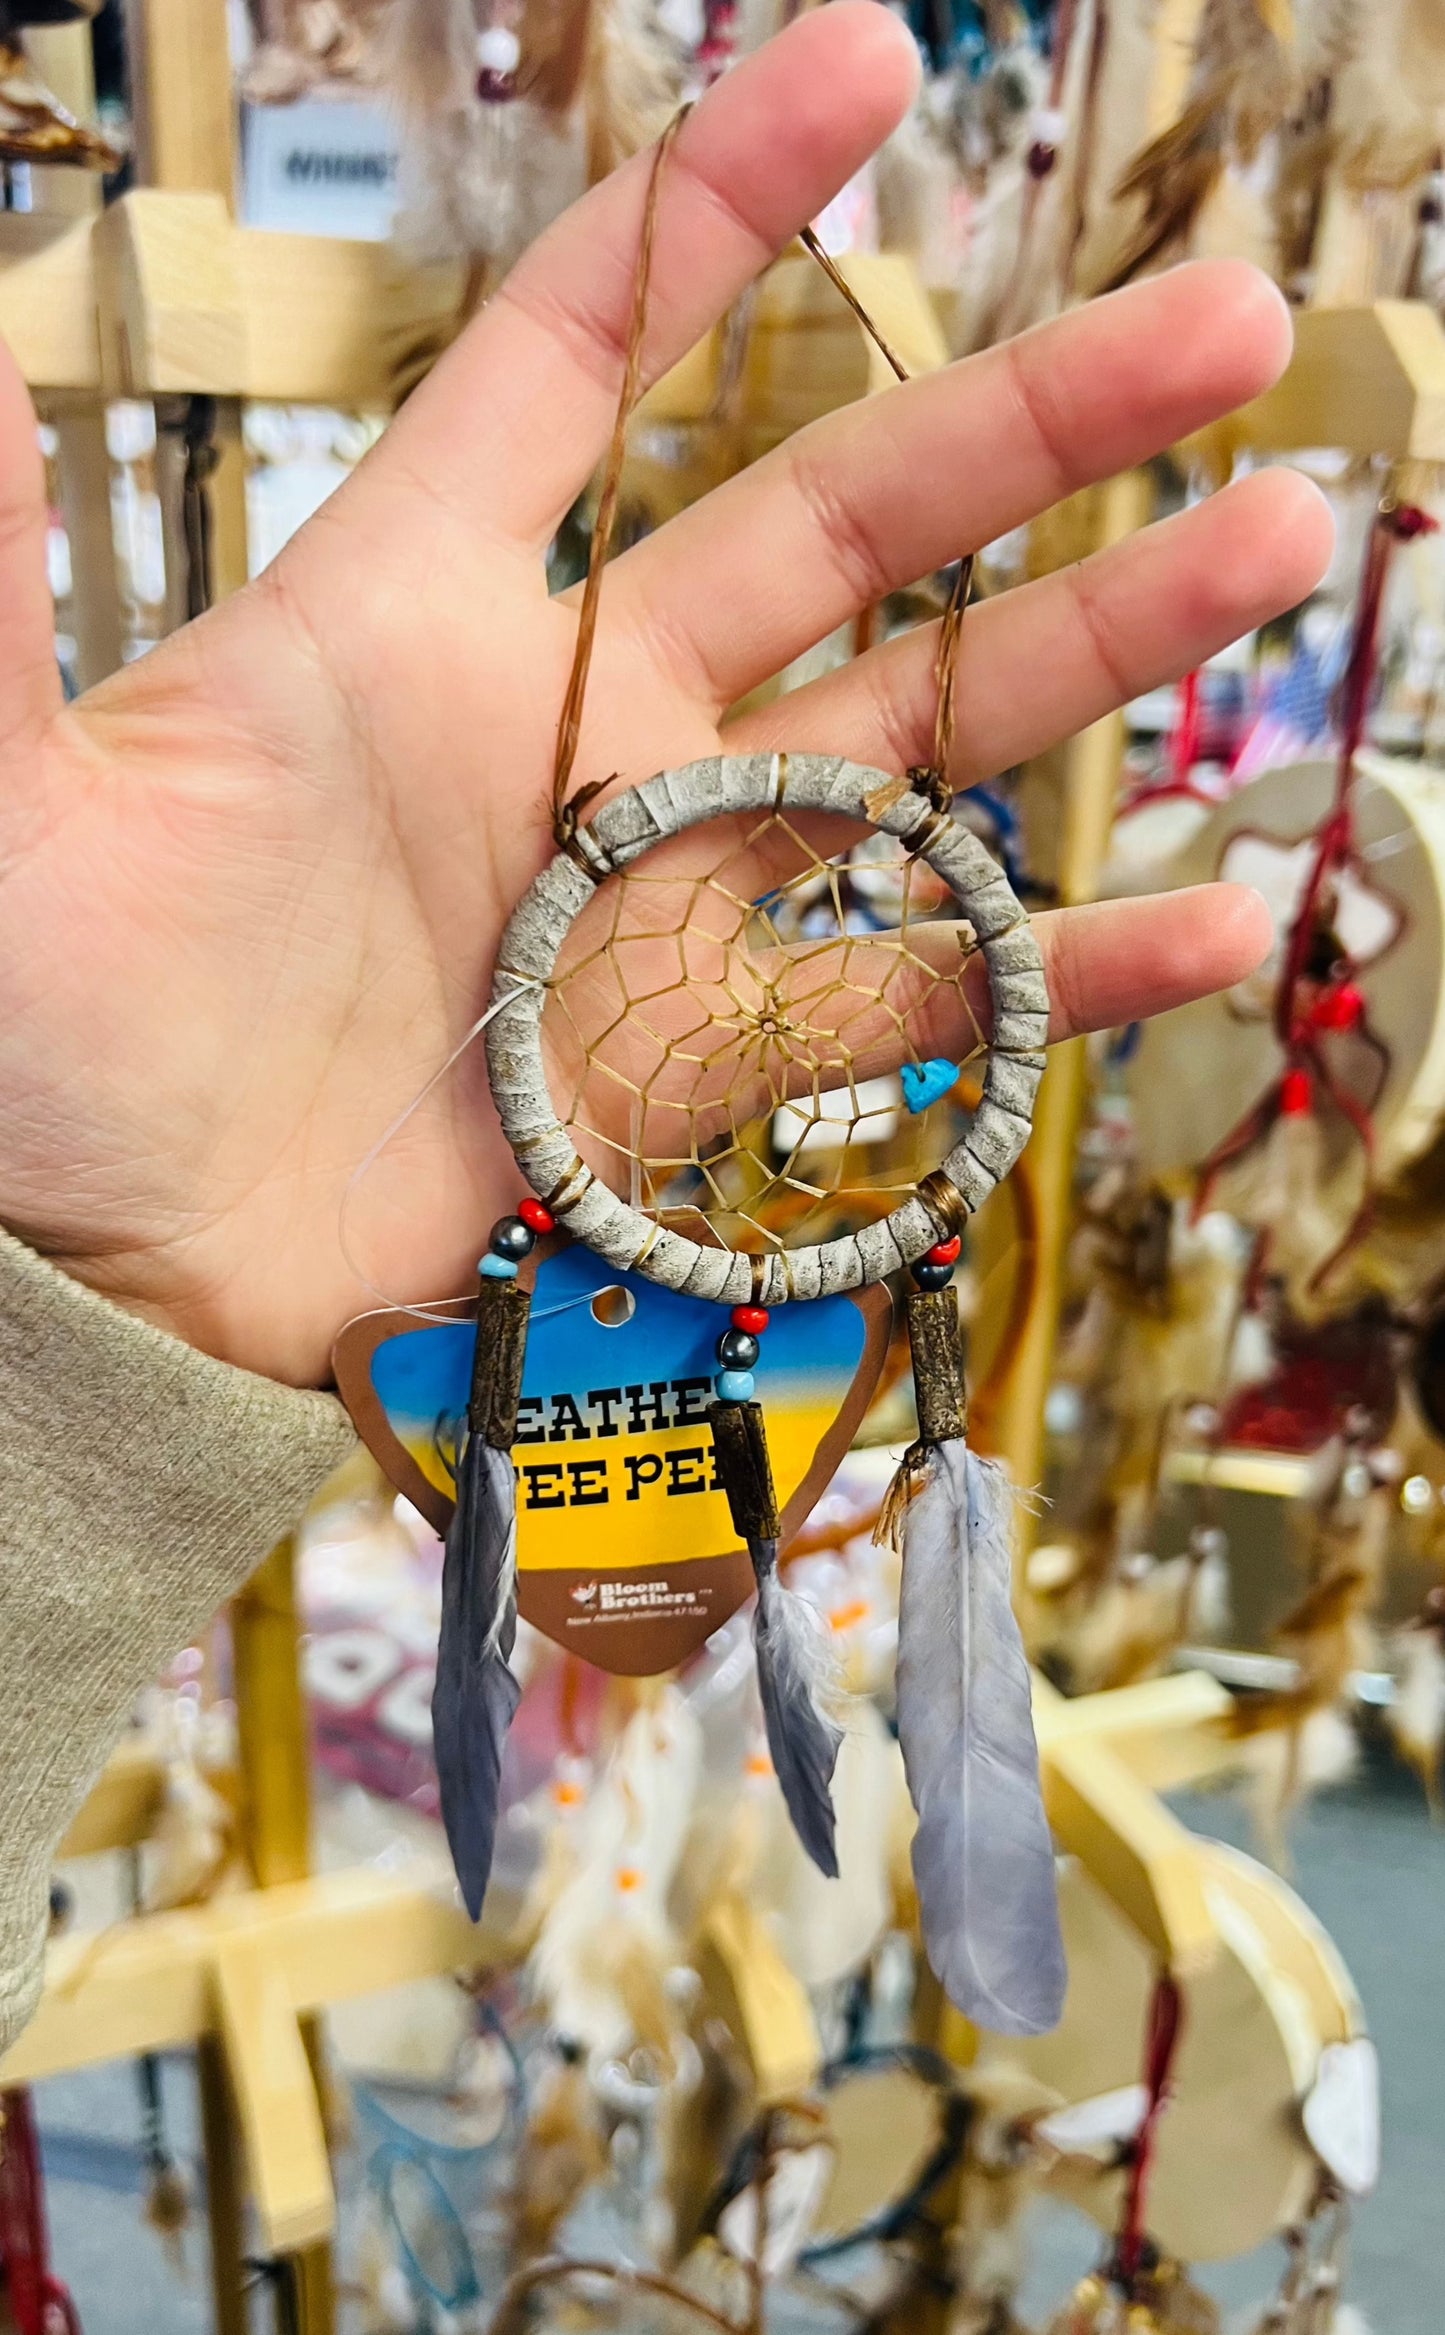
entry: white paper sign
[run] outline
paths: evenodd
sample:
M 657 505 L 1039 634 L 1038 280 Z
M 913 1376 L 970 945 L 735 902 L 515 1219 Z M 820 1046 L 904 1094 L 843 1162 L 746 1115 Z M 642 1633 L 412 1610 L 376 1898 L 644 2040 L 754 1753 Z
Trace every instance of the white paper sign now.
M 369 240 L 385 240 L 396 208 L 397 144 L 395 125 L 384 106 L 365 100 L 302 100 L 290 105 L 246 107 L 243 116 L 243 217 L 248 226 Z

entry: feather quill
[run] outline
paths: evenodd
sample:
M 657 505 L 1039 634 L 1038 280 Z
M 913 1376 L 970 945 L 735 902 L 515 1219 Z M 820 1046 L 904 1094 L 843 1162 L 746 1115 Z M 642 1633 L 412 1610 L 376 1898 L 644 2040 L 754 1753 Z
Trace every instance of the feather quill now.
M 443 1819 L 463 1899 L 473 1921 L 479 1918 L 491 1866 L 498 1812 L 503 1749 L 522 1689 L 509 1664 L 516 1636 L 515 1482 L 510 1453 L 494 1448 L 475 1430 L 470 1433 L 458 1468 L 455 1509 L 446 1543 L 437 1672 L 432 1705 L 434 1744 Z
M 1251 163 L 1263 142 L 1287 117 L 1298 89 L 1292 13 L 1285 0 L 1206 0 L 1199 27 L 1189 90 L 1180 116 L 1136 155 L 1115 190 L 1118 200 L 1141 199 L 1142 218 L 1096 291 L 1116 290 L 1189 238 L 1231 161 Z
M 755 1643 L 760 1693 L 770 1755 L 793 1826 L 813 1863 L 830 1879 L 839 1875 L 831 1785 L 843 1733 L 826 1706 L 835 1685 L 830 1646 L 820 1616 L 780 1578 L 777 1540 L 749 1540 L 757 1588 Z
M 905 1519 L 898 1672 L 898 1727 L 908 1782 L 919 1817 L 912 1861 L 928 1958 L 952 2003 L 992 2032 L 1027 2036 L 1051 2029 L 1062 2012 L 1066 1973 L 1058 1918 L 1053 1848 L 1042 1803 L 1028 1669 L 1011 1600 L 1011 1490 L 1005 1473 L 955 1438 L 928 1448 L 924 1486 L 910 1504 Z
M 1438 1622 L 1424 1617 L 1398 1633 L 1394 1644 L 1397 1658 L 1395 1693 L 1387 1714 L 1390 1733 L 1400 1754 L 1420 1778 L 1432 1817 L 1439 1823 L 1443 1815 L 1439 1776 L 1442 1744 L 1445 1740 L 1445 1658 Z

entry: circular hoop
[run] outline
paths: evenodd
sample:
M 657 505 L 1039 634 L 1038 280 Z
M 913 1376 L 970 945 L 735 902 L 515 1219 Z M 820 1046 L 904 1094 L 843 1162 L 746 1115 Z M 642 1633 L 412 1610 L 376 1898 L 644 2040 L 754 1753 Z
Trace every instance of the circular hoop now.
M 505 1135 L 529 1184 L 568 1231 L 611 1263 L 681 1293 L 730 1305 L 753 1301 L 769 1307 L 864 1287 L 909 1264 L 957 1227 L 941 1202 L 919 1193 L 858 1233 L 761 1257 L 700 1244 L 629 1205 L 591 1173 L 555 1113 L 545 1071 L 540 1025 L 549 983 L 570 926 L 604 880 L 658 844 L 714 818 L 779 810 L 838 814 L 901 840 L 944 880 L 977 936 L 987 973 L 993 1020 L 983 1095 L 967 1135 L 946 1157 L 940 1171 L 970 1215 L 1013 1165 L 1029 1136 L 1048 1027 L 1048 999 L 1040 954 L 1022 906 L 982 843 L 957 818 L 877 771 L 832 756 L 778 754 L 711 758 L 664 772 L 612 798 L 542 872 L 517 907 L 501 939 L 486 1038 L 490 1085 Z

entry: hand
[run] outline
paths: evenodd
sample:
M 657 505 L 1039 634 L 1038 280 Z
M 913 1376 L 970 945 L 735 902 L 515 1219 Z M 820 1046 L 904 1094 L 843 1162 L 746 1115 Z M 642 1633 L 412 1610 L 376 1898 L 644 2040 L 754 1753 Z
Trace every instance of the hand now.
M 533 248 L 347 484 L 252 587 L 67 709 L 56 685 L 34 420 L 13 370 L 0 379 L 0 1221 L 92 1286 L 221 1358 L 300 1384 L 324 1381 L 333 1334 L 369 1297 L 344 1258 L 337 1230 L 347 1177 L 481 1009 L 501 923 L 552 849 L 546 813 L 555 728 L 575 636 L 575 606 L 547 597 L 544 548 L 603 453 L 615 402 L 648 162 L 643 156 L 591 193 Z M 932 636 L 919 632 L 734 723 L 725 710 L 769 674 L 878 597 L 1201 426 L 1274 380 L 1290 348 L 1284 303 L 1253 270 L 1220 262 L 1182 270 L 1068 316 L 1012 344 L 828 417 L 639 545 L 609 572 L 575 783 L 617 772 L 630 781 L 728 746 L 815 748 L 895 771 L 926 757 L 933 729 Z M 1279 470 L 1245 481 L 1117 550 L 970 613 L 959 680 L 958 784 L 1012 765 L 1197 662 L 1313 587 L 1329 553 L 1326 509 L 1303 480 Z M 895 126 L 914 88 L 912 43 L 875 0 L 834 0 L 725 78 L 684 126 L 662 189 L 646 372 L 653 379 L 681 354 Z M 485 1227 L 517 1192 L 475 1048 L 378 1164 L 357 1198 L 354 1240 L 376 1282 L 410 1299 L 466 1288 Z M 1041 919 L 1059 1035 L 1154 1012 L 1245 976 L 1268 946 L 1268 918 L 1254 894 L 1218 889 Z

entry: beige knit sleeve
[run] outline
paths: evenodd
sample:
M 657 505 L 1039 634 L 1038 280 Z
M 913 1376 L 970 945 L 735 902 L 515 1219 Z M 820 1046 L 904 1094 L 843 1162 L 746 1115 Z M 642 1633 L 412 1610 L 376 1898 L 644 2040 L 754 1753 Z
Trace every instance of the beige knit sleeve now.
M 284 1534 L 354 1441 L 345 1413 L 330 1396 L 298 1392 L 216 1362 L 105 1302 L 0 1232 L 0 2052 L 32 2012 L 39 1989 L 51 1865 L 56 1846 L 126 1723 L 135 1696 L 198 1631 Z

